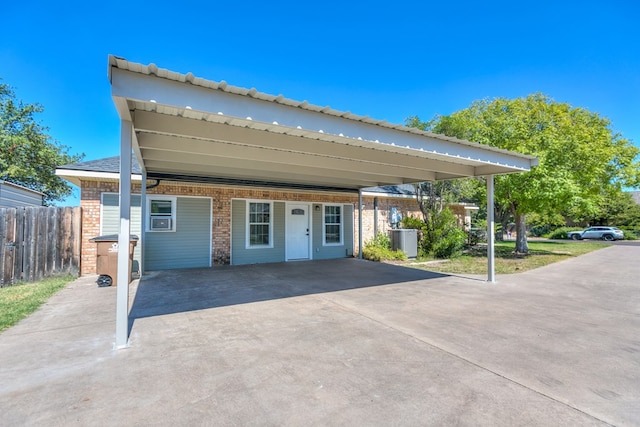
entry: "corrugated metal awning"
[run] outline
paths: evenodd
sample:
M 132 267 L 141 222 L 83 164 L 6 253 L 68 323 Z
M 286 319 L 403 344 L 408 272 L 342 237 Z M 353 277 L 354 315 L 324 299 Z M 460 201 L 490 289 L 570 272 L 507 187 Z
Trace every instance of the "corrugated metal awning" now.
M 109 74 L 112 85 L 112 94 L 121 118 L 132 122 L 135 133 L 133 147 L 141 166 L 149 176 L 186 176 L 206 178 L 355 189 L 384 185 L 526 171 L 537 163 L 533 157 L 352 114 L 268 94 L 195 77 L 191 73 L 183 74 L 161 69 L 152 64 L 146 66 L 109 56 Z

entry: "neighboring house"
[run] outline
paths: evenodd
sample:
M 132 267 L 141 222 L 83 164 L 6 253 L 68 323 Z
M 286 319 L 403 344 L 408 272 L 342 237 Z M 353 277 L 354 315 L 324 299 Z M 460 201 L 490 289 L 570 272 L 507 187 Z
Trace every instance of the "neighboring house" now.
M 629 192 L 631 195 L 636 204 L 640 204 L 640 191 L 636 191 L 638 190 L 634 191 L 629 191 Z
M 42 206 L 44 194 L 40 192 L 15 184 L 6 181 L 0 180 L 0 207 L 7 207 L 11 208 L 29 206 Z
M 169 180 L 147 180 L 145 247 L 145 270 L 153 270 L 210 266 L 214 264 L 244 264 L 309 259 L 338 258 L 352 256 L 357 250 L 357 194 L 347 193 L 245 186 L 227 186 L 198 183 L 173 182 Z M 118 201 L 119 161 L 118 156 L 58 167 L 56 174 L 80 187 L 83 212 L 81 274 L 94 274 L 96 263 L 96 244 L 89 241 L 95 236 L 118 233 L 119 219 Z M 369 188 L 363 191 L 363 237 L 365 241 L 373 237 L 375 232 L 387 233 L 394 226 L 393 221 L 408 215 L 420 216 L 413 184 Z M 141 170 L 134 156 L 132 171 L 133 180 L 131 227 L 132 234 L 141 235 Z M 299 221 L 307 222 L 311 243 L 304 247 L 288 239 L 287 227 Z M 462 220 L 470 207 L 459 205 L 454 208 Z M 134 255 L 136 262 L 141 260 L 141 245 L 137 245 Z

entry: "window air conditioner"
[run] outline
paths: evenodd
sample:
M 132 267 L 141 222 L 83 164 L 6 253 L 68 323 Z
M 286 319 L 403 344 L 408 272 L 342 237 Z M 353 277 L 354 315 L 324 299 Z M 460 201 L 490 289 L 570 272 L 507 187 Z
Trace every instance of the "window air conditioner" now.
M 171 230 L 171 218 L 169 217 L 160 216 L 160 217 L 156 216 L 156 217 L 152 216 L 151 219 L 150 229 L 155 231 L 156 230 Z

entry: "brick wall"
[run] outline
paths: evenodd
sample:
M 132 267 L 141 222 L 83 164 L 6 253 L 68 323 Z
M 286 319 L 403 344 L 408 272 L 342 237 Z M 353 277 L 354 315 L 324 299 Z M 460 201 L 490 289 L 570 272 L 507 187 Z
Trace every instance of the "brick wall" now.
M 342 203 L 354 205 L 354 250 L 358 253 L 358 194 L 333 194 L 321 192 L 277 190 L 237 187 L 225 187 L 195 184 L 162 183 L 157 187 L 147 190 L 147 194 L 163 194 L 181 196 L 199 196 L 212 198 L 212 260 L 214 264 L 227 264 L 230 258 L 231 224 L 231 200 L 236 198 L 247 199 L 259 199 L 283 201 L 302 201 L 312 203 Z M 106 192 L 119 192 L 118 183 L 105 181 L 82 181 L 81 190 L 81 203 L 83 215 L 81 270 L 81 275 L 96 274 L 96 244 L 88 240 L 100 234 L 100 211 L 101 193 Z M 421 216 L 415 199 L 378 197 L 378 232 L 386 233 L 391 227 L 389 220 L 391 208 L 395 207 L 403 216 L 412 215 Z M 363 195 L 363 238 L 365 242 L 374 236 L 374 197 Z M 140 184 L 133 183 L 132 193 L 140 194 Z
M 82 208 L 81 259 L 80 275 L 95 274 L 96 270 L 96 265 L 97 245 L 88 240 L 100 235 L 100 210 L 101 194 L 104 192 L 118 192 L 118 182 L 113 182 L 82 181 L 80 204 Z

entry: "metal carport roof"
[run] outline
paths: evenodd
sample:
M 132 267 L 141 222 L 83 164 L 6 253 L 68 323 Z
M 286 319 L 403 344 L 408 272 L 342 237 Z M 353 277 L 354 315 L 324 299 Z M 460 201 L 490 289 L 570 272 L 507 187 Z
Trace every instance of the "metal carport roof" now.
M 132 121 L 135 134 L 132 147 L 149 178 L 159 175 L 169 177 L 193 176 L 303 185 L 353 189 L 384 185 L 526 171 L 537 161 L 533 157 L 352 114 L 268 94 L 194 77 L 191 73 L 181 74 L 159 68 L 152 64 L 146 66 L 109 56 L 109 71 L 113 97 L 121 119 Z
M 534 157 L 390 123 L 286 98 L 196 77 L 191 73 L 183 74 L 159 68 L 155 64 L 143 65 L 109 55 L 108 72 L 114 102 L 121 120 L 120 226 L 120 247 L 126 248 L 129 234 L 131 166 L 130 152 L 134 151 L 144 178 L 217 182 L 361 192 L 368 187 L 467 177 L 488 176 L 489 212 L 493 212 L 493 175 L 527 171 L 538 163 Z M 127 287 L 118 288 L 116 347 L 125 347 L 127 340 Z M 127 281 L 128 257 L 126 251 L 120 251 L 118 282 Z M 489 232 L 489 280 L 493 281 L 493 235 Z

